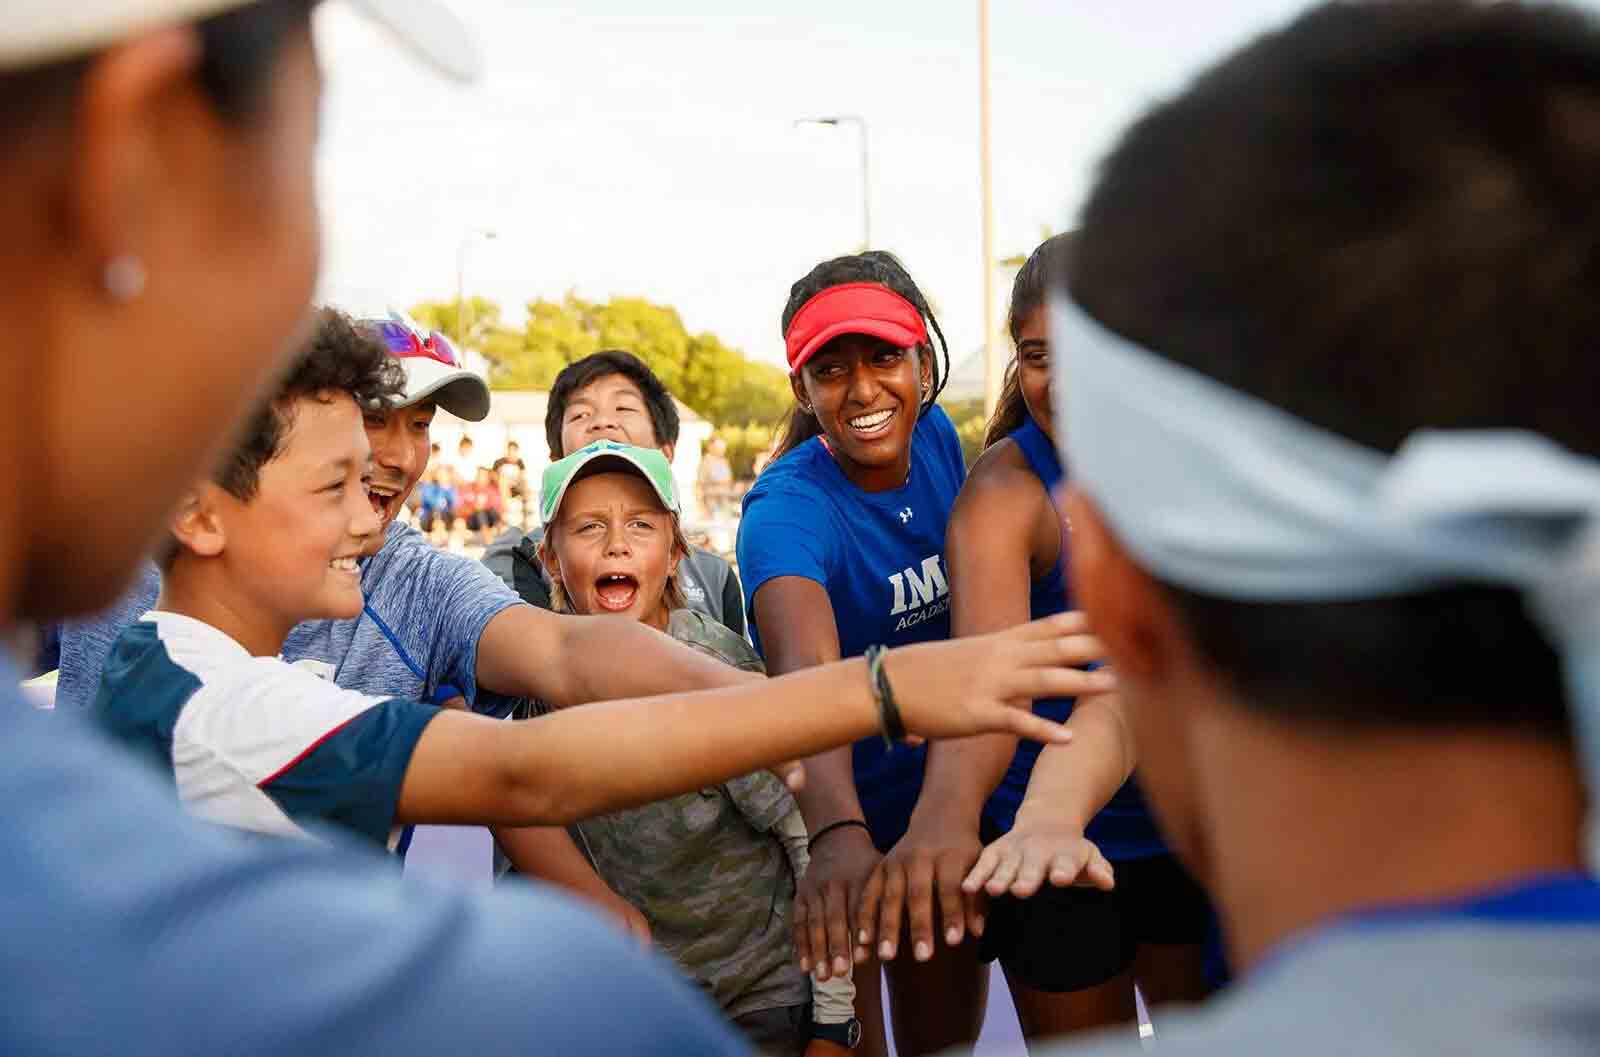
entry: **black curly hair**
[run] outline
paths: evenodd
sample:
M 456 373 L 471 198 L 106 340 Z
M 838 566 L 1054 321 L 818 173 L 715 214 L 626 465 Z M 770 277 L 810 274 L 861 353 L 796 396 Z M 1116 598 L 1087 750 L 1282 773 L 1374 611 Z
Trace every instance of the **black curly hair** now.
M 257 409 L 240 440 L 220 464 L 213 477 L 215 483 L 240 500 L 250 500 L 257 492 L 261 468 L 277 456 L 293 421 L 295 401 L 330 393 L 346 393 L 365 411 L 391 408 L 404 391 L 405 378 L 402 366 L 388 353 L 382 344 L 358 330 L 348 316 L 332 308 L 319 309 L 312 338 L 270 399 Z
M 868 282 L 885 286 L 911 303 L 923 317 L 943 354 L 942 365 L 931 342 L 917 350 L 920 355 L 933 355 L 933 381 L 919 410 L 924 413 L 932 407 L 943 390 L 949 375 L 950 356 L 947 341 L 926 299 L 901 262 L 888 251 L 870 251 L 823 261 L 792 286 L 782 317 L 782 331 L 786 336 L 794 316 L 812 297 L 826 289 L 847 283 Z M 796 404 L 791 411 L 774 458 L 780 457 L 823 431 L 817 418 Z

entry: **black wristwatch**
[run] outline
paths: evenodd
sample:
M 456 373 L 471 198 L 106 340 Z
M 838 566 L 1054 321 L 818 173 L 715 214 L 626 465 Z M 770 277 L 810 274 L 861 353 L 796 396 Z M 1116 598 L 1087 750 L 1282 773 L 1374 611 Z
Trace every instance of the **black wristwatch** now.
M 858 1047 L 862 1038 L 862 1026 L 860 1020 L 854 1017 L 842 1023 L 830 1024 L 812 1023 L 812 1037 L 852 1050 Z

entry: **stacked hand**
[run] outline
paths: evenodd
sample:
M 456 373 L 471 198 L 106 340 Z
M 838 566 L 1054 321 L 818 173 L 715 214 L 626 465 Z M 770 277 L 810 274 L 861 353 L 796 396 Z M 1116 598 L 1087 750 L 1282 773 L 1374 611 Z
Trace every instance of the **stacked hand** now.
M 1080 826 L 1048 817 L 1048 812 L 1035 820 L 1020 811 L 1012 830 L 986 847 L 960 886 L 965 894 L 975 896 L 981 891 L 993 897 L 1009 893 L 1020 898 L 1028 898 L 1035 894 L 1046 880 L 1056 887 L 1074 886 L 1099 888 L 1108 891 L 1114 887 L 1114 869 L 1095 844 L 1086 838 Z
M 814 973 L 818 982 L 850 973 L 852 954 L 848 924 L 867 880 L 880 858 L 864 826 L 844 826 L 830 831 L 813 845 L 809 867 L 797 888 L 793 914 L 794 942 L 802 971 Z
M 896 957 L 903 917 L 908 918 L 912 954 L 918 962 L 930 960 L 936 946 L 936 923 L 942 923 L 945 943 L 957 947 L 969 934 L 982 935 L 987 900 L 980 890 L 963 891 L 962 881 L 983 850 L 977 834 L 977 825 L 945 820 L 923 824 L 915 816 L 906 834 L 881 861 L 868 880 L 856 911 L 857 961 L 865 958 L 876 940 L 878 957 L 887 961 Z

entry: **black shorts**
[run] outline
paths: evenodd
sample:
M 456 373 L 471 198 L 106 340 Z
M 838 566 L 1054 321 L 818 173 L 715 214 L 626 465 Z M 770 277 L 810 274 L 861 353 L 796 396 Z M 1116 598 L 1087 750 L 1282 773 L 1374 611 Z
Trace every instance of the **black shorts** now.
M 1212 931 L 1213 915 L 1207 896 L 1174 856 L 1162 856 L 1114 862 L 1116 885 L 1112 893 L 1090 888 L 1045 886 L 1029 900 L 1006 896 L 992 898 L 978 952 L 985 963 L 999 958 L 1010 979 L 1032 989 L 1049 992 L 1077 991 L 1102 984 L 1131 968 L 1140 944 L 1204 944 Z M 985 844 L 998 835 L 985 834 Z

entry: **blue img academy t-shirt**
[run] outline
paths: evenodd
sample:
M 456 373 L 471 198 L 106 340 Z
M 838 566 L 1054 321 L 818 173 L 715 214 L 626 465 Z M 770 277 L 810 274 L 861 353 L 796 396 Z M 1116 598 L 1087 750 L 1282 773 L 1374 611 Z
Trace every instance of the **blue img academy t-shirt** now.
M 482 564 L 435 549 L 421 533 L 397 523 L 389 525 L 381 552 L 361 561 L 361 586 L 366 601 L 365 612 L 357 619 L 312 621 L 301 624 L 290 633 L 283 650 L 284 660 L 309 668 L 343 688 L 379 696 L 438 703 L 459 693 L 481 711 L 500 712 L 505 700 L 477 690 L 477 647 L 484 628 L 498 613 L 521 600 Z M 159 573 L 150 565 L 132 591 L 98 618 L 68 623 L 63 627 L 58 706 L 87 706 L 93 701 L 107 657 L 121 632 L 155 607 L 160 587 Z
M 849 481 L 819 438 L 811 439 L 768 466 L 746 497 L 736 546 L 749 614 L 758 589 L 776 577 L 795 576 L 815 581 L 825 588 L 833 608 L 842 657 L 860 656 L 870 645 L 900 646 L 950 637 L 949 585 L 943 558 L 947 520 L 966 473 L 957 432 L 943 410 L 935 407 L 914 428 L 910 475 L 904 487 L 884 492 L 866 493 Z M 854 775 L 860 800 L 875 843 L 884 851 L 903 835 L 921 787 L 926 747 L 887 749 L 879 736 L 858 741 L 853 748 Z M 753 618 L 749 628 L 758 651 L 763 647 Z

